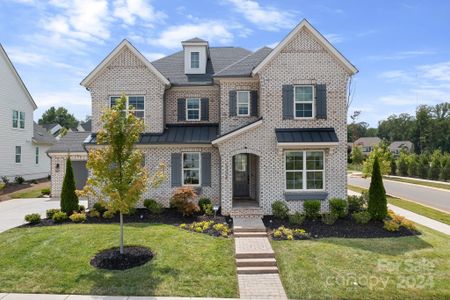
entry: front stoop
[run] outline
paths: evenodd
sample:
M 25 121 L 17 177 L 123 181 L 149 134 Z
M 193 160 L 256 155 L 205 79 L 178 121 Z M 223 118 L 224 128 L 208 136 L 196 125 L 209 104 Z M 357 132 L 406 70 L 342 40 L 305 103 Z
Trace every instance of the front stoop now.
M 280 280 L 274 252 L 270 244 L 265 227 L 261 219 L 262 216 L 254 217 L 249 217 L 235 216 L 233 219 L 233 224 L 235 247 L 235 253 L 240 295 L 241 298 L 262 299 L 287 299 L 285 292 Z
M 259 219 L 263 217 L 264 213 L 261 207 L 233 207 L 231 211 L 230 215 L 233 219 L 237 217 L 239 218 L 254 219 Z

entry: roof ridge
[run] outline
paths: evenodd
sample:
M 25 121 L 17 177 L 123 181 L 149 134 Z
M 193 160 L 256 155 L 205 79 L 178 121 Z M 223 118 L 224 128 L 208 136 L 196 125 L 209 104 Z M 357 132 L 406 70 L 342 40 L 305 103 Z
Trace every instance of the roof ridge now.
M 214 76 L 221 73 L 222 72 L 226 70 L 240 62 L 254 54 L 256 52 L 252 52 L 247 55 L 243 57 L 237 61 L 231 64 L 219 71 L 213 74 L 213 76 Z

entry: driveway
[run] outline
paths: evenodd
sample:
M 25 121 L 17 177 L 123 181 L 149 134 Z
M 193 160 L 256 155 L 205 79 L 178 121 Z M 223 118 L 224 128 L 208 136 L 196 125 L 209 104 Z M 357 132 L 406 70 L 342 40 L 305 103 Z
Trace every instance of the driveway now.
M 413 201 L 432 207 L 449 212 L 450 212 L 450 191 L 445 191 L 418 185 L 404 183 L 383 179 L 383 181 L 387 194 L 400 198 Z M 348 184 L 358 186 L 365 188 L 369 188 L 370 184 L 370 179 L 365 179 L 355 175 L 348 175 Z
M 0 202 L 0 232 L 3 232 L 9 229 L 16 227 L 25 223 L 24 218 L 25 214 L 36 213 L 40 213 L 42 217 L 45 217 L 46 210 L 52 208 L 59 208 L 60 204 L 59 199 L 52 200 L 51 198 L 30 198 L 28 199 L 17 199 Z M 80 205 L 81 204 L 86 206 L 87 201 L 80 201 Z

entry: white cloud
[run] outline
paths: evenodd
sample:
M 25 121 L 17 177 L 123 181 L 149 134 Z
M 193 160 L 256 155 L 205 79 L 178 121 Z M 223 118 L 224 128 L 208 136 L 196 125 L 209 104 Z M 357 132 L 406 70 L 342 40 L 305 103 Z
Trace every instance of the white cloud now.
M 125 24 L 130 25 L 134 25 L 137 18 L 141 19 L 143 21 L 148 24 L 164 20 L 168 16 L 162 12 L 157 10 L 151 5 L 147 2 L 143 0 L 116 0 L 113 2 L 114 10 L 113 15 L 116 17 L 121 19 Z
M 423 56 L 436 54 L 436 52 L 435 51 L 427 50 L 415 50 L 411 51 L 402 51 L 384 55 L 376 55 L 368 56 L 367 59 L 378 61 L 381 60 L 400 60 L 414 58 L 419 56 Z
M 334 44 L 343 42 L 344 40 L 343 36 L 341 34 L 331 33 L 329 34 L 324 34 L 324 36 L 330 43 Z
M 87 93 L 82 89 L 77 89 L 72 91 L 64 91 L 42 92 L 38 92 L 34 93 L 33 97 L 36 101 L 37 105 L 41 108 L 48 108 L 52 106 L 61 106 L 61 104 L 67 105 L 90 106 L 91 104 L 89 93 Z
M 167 48 L 172 49 L 181 47 L 181 41 L 195 37 L 198 37 L 206 40 L 210 43 L 226 44 L 232 42 L 233 38 L 233 34 L 224 23 L 216 21 L 205 21 L 197 24 L 188 24 L 173 26 L 169 27 L 160 33 L 158 37 L 153 39 L 149 39 L 150 44 Z
M 241 14 L 250 22 L 254 24 L 261 29 L 272 31 L 277 31 L 281 29 L 292 28 L 295 26 L 294 15 L 293 13 L 284 10 L 269 6 L 261 6 L 257 1 L 251 0 L 226 0 L 233 5 L 235 11 Z
M 410 82 L 416 81 L 417 77 L 412 74 L 409 72 L 402 70 L 390 70 L 392 71 L 387 71 L 380 74 L 378 77 L 384 79 L 391 81 L 395 81 Z
M 274 48 L 279 44 L 279 41 L 272 43 L 266 46 L 273 49 Z
M 450 82 L 450 61 L 446 62 L 438 63 L 437 64 L 423 65 L 418 67 L 418 70 L 421 71 L 423 77 L 429 79 Z

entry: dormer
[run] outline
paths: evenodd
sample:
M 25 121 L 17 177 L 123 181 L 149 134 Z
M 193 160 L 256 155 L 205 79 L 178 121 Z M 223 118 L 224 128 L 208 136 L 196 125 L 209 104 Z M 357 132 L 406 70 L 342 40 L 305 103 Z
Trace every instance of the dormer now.
M 199 38 L 193 38 L 193 39 L 182 41 L 184 52 L 184 56 L 185 74 L 206 74 L 206 68 L 208 56 L 208 42 Z

